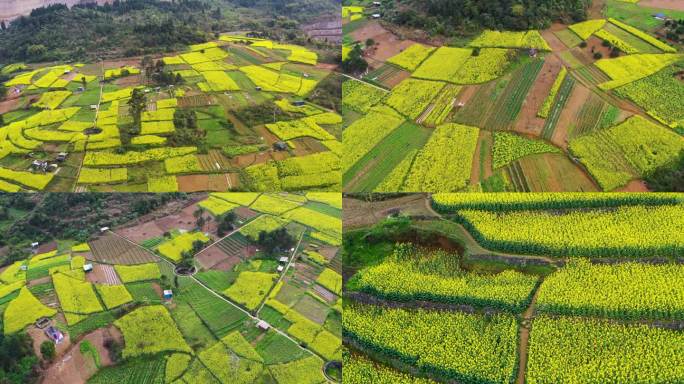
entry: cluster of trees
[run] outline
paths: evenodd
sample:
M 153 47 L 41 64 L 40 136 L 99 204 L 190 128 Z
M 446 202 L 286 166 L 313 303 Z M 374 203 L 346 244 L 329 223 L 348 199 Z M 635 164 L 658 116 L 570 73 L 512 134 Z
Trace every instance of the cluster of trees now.
M 661 168 L 645 178 L 646 183 L 650 189 L 656 192 L 684 192 L 684 151 L 681 151 L 679 159 L 672 164 Z M 684 134 L 684 128 L 680 128 L 680 134 Z
M 184 109 L 177 109 L 174 114 L 174 120 L 175 131 L 171 137 L 169 137 L 168 142 L 175 146 L 196 146 L 200 148 L 206 147 L 205 146 L 206 131 L 202 130 L 198 125 L 198 121 L 196 113 L 194 110 Z
M 664 23 L 665 29 L 665 35 L 667 39 L 677 42 L 684 45 L 684 19 L 679 20 L 668 20 Z
M 34 353 L 31 339 L 27 334 L 23 333 L 7 335 L 0 333 L 0 383 L 13 384 L 19 384 L 33 382 L 37 377 L 36 369 L 38 364 L 38 359 Z
M 383 14 L 392 21 L 397 24 L 425 30 L 432 33 L 450 36 L 455 35 L 472 34 L 484 28 L 502 30 L 522 30 L 547 28 L 553 21 L 558 20 L 569 23 L 585 20 L 587 16 L 586 10 L 591 4 L 591 0 L 394 0 L 384 2 Z
M 57 193 L 40 195 L 18 194 L 0 194 L 0 206 L 11 207 L 21 213 L 9 218 L 9 223 L 0 230 L 0 247 L 10 246 L 0 259 L 0 267 L 27 257 L 27 245 L 32 242 L 42 243 L 56 239 L 73 239 L 80 242 L 85 241 L 103 226 L 113 226 L 129 221 L 146 214 L 174 200 L 185 199 L 186 195 L 181 193 L 165 194 L 62 194 Z
M 271 232 L 261 231 L 258 236 L 257 243 L 264 252 L 270 255 L 275 255 L 279 252 L 288 250 L 295 245 L 295 240 L 288 232 L 285 228 L 280 228 Z
M 309 39 L 300 28 L 300 23 L 320 19 L 322 15 L 334 15 L 340 12 L 333 0 L 316 1 L 306 0 L 219 0 L 215 1 L 193 0 L 168 1 L 162 0 L 115 0 L 105 5 L 85 4 L 70 8 L 60 4 L 37 9 L 28 16 L 21 17 L 0 29 L 0 62 L 31 62 L 69 60 L 83 61 L 103 58 L 140 55 L 182 50 L 186 45 L 205 42 L 223 31 L 246 30 L 259 31 L 270 38 L 285 39 L 295 42 L 305 42 Z

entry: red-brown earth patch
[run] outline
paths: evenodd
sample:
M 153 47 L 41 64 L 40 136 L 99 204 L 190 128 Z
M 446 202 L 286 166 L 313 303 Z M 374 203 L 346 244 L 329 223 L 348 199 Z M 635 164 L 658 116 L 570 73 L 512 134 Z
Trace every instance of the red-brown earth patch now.
M 539 136 L 543 130 L 545 120 L 536 116 L 547 98 L 562 67 L 562 61 L 555 55 L 548 55 L 546 60 L 523 104 L 518 118 L 514 126 L 514 130 L 521 133 L 529 135 Z

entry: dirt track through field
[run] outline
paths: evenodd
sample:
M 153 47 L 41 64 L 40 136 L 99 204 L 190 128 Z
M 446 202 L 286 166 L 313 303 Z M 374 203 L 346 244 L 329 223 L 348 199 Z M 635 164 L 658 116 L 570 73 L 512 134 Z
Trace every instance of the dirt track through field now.
M 522 318 L 520 326 L 519 341 L 518 352 L 519 356 L 518 363 L 518 374 L 516 384 L 525 384 L 526 369 L 528 357 L 529 339 L 532 324 L 532 320 L 534 316 L 534 309 L 539 292 L 539 288 L 542 282 L 539 282 L 535 289 L 535 291 L 529 306 L 526 311 L 522 314 Z

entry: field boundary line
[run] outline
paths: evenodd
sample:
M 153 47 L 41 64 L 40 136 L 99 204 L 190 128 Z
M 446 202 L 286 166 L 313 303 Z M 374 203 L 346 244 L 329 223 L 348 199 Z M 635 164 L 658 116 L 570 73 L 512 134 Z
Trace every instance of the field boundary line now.
M 97 107 L 95 112 L 94 127 L 97 125 L 97 121 L 100 109 L 104 87 L 104 61 L 102 61 L 102 80 L 100 83 L 100 89 Z M 79 166 L 77 172 L 72 192 L 79 192 L 78 181 L 80 177 L 80 173 L 83 167 L 84 162 L 87 151 L 88 140 L 86 140 L 86 144 L 84 148 L 84 154 Z M 85 89 L 84 87 L 84 92 L 86 92 L 87 84 Z M 86 192 L 85 190 L 82 192 Z
M 343 77 L 346 77 L 350 79 L 358 81 L 375 88 L 382 91 L 386 93 L 391 93 L 391 91 L 378 86 L 366 81 L 354 77 L 346 74 L 342 74 Z
M 247 315 L 251 320 L 264 321 L 257 316 L 253 315 L 228 299 L 222 296 L 197 279 L 195 276 L 188 276 L 194 281 L 220 299 L 228 303 Z M 271 325 L 270 328 L 294 343 L 301 349 L 313 355 L 318 356 L 324 361 L 327 360 L 308 348 L 303 346 L 297 341 L 283 331 Z M 132 241 L 129 239 L 110 230 L 109 232 L 129 242 L 151 254 L 157 258 L 175 267 L 175 264 L 155 254 L 149 250 Z M 233 234 L 239 230 L 239 228 L 230 233 Z M 297 248 L 295 248 L 296 253 Z
M 282 281 L 290 267 L 293 263 L 297 252 L 301 245 L 303 238 L 306 233 L 306 229 L 300 236 L 299 240 L 296 246 L 293 250 L 289 261 L 287 265 L 274 286 L 270 289 L 264 299 L 261 303 L 256 313 L 257 317 L 262 309 L 271 293 L 280 282 Z

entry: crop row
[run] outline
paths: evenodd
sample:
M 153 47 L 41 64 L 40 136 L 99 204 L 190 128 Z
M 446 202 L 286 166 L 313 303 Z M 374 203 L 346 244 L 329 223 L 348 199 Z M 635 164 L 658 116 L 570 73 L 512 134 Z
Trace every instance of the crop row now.
M 462 210 L 458 212 L 457 217 L 483 246 L 492 249 L 522 254 L 565 256 L 609 257 L 614 256 L 633 257 L 678 256 L 684 249 L 684 233 L 675 229 L 684 226 L 684 205 L 651 207 L 635 206 L 620 207 L 613 210 L 572 211 L 561 213 L 538 211 L 519 211 L 500 213 L 471 210 Z

